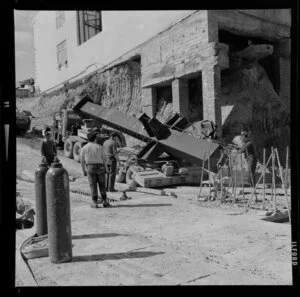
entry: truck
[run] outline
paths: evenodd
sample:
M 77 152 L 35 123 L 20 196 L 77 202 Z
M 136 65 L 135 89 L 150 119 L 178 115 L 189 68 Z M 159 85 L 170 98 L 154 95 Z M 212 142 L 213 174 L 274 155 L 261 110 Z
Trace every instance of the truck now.
M 32 114 L 28 111 L 20 111 L 17 107 L 16 109 L 16 131 L 17 135 L 23 135 L 29 130 L 30 130 Z
M 101 144 L 110 137 L 110 133 L 114 130 L 110 129 L 106 129 L 101 127 L 102 125 L 98 123 L 94 120 L 90 118 L 83 118 L 77 113 L 72 109 L 63 109 L 63 110 L 53 115 L 52 122 L 51 124 L 44 124 L 44 131 L 51 131 L 53 136 L 53 140 L 57 147 L 63 148 L 65 156 L 78 162 L 80 162 L 80 153 L 82 148 L 88 141 L 88 134 L 93 131 L 97 131 L 101 136 Z M 119 140 L 118 145 L 121 147 L 126 145 L 125 138 L 120 132 L 116 131 L 119 136 Z

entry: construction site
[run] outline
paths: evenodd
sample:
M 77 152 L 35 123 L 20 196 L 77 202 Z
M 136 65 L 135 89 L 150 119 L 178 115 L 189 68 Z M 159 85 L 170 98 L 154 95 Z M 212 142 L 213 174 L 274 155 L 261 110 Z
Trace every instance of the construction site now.
M 198 10 L 190 13 L 100 69 L 86 75 L 64 81 L 56 87 L 28 97 L 16 97 L 17 115 L 17 219 L 19 223 L 16 240 L 16 287 L 29 286 L 208 285 L 292 285 L 291 216 L 290 95 L 291 15 L 288 9 L 264 10 Z M 106 191 L 110 208 L 105 208 L 102 197 L 98 197 L 99 209 L 90 208 L 92 197 L 88 178 L 83 174 L 82 150 L 90 142 L 90 133 L 96 133 L 101 147 L 113 134 L 117 134 L 117 160 L 115 182 L 115 191 Z M 58 185 L 64 190 L 48 190 L 49 184 L 38 180 L 42 162 L 41 148 L 46 131 L 50 132 L 57 151 L 57 158 L 47 170 L 56 166 L 65 169 L 67 178 Z M 47 197 L 47 212 L 57 204 L 50 202 L 52 195 L 69 199 L 65 210 L 52 216 L 44 212 L 41 201 Z M 68 252 L 53 249 L 59 240 L 54 238 L 53 224 L 65 231 L 70 243 Z M 68 260 L 52 261 L 54 256 L 71 254 Z M 41 222 L 48 219 L 48 230 L 41 232 Z

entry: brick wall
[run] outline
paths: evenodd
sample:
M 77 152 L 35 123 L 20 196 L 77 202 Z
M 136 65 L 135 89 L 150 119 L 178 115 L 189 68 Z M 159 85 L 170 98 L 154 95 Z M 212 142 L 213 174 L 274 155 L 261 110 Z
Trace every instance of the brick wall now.
M 201 70 L 204 63 L 209 63 L 208 57 L 213 56 L 215 45 L 208 45 L 207 11 L 198 11 L 157 36 L 144 45 L 141 52 L 142 61 L 142 87 L 146 87 L 150 85 L 157 84 L 164 81 L 170 80 L 183 75 L 199 71 Z

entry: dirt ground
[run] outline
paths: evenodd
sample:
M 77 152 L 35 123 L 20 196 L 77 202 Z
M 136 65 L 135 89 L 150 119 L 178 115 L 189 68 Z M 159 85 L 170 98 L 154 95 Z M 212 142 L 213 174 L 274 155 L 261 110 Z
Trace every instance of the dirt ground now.
M 243 285 L 247 284 L 268 285 L 292 285 L 291 248 L 291 226 L 287 224 L 272 223 L 261 220 L 260 211 L 252 209 L 246 213 L 242 213 L 235 207 L 221 207 L 216 204 L 207 204 L 199 202 L 194 195 L 198 188 L 185 190 L 181 186 L 176 198 L 152 195 L 134 192 L 128 194 L 133 199 L 125 201 L 118 201 L 113 208 L 96 210 L 89 208 L 88 199 L 84 200 L 77 195 L 71 195 L 72 223 L 72 235 L 77 236 L 73 243 L 74 262 L 65 264 L 63 270 L 61 265 L 52 266 L 47 258 L 43 258 L 30 260 L 30 265 L 36 275 L 39 285 L 173 285 L 179 284 L 186 285 Z M 39 142 L 34 139 L 17 138 L 17 177 L 21 178 L 24 172 L 33 172 L 41 160 L 39 150 Z M 79 181 L 82 177 L 81 165 L 60 155 L 60 160 L 69 173 Z M 17 190 L 24 194 L 27 190 L 27 198 L 33 197 L 34 184 L 18 180 Z M 103 234 L 102 238 L 95 238 L 91 246 L 91 234 L 96 234 L 100 229 Z M 68 271 L 67 275 L 61 272 Z

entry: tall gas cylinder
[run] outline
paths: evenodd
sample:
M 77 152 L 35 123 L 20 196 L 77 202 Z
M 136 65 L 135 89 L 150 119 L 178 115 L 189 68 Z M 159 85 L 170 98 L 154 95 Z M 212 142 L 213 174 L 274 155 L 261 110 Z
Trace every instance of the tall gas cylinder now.
M 47 212 L 46 199 L 46 195 L 45 176 L 48 170 L 48 168 L 47 163 L 40 163 L 38 167 L 35 172 L 35 190 L 36 212 L 36 232 L 39 237 L 48 233 L 47 228 Z
M 51 165 L 46 174 L 46 190 L 47 212 L 48 236 L 49 255 L 51 263 L 58 263 L 67 262 L 72 260 L 72 245 L 71 226 L 70 205 L 69 182 L 69 178 L 68 173 L 58 161 L 51 164 Z

